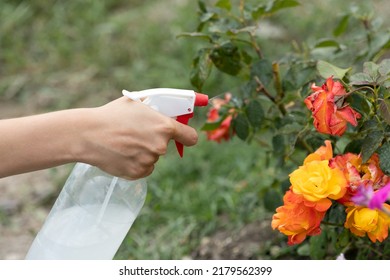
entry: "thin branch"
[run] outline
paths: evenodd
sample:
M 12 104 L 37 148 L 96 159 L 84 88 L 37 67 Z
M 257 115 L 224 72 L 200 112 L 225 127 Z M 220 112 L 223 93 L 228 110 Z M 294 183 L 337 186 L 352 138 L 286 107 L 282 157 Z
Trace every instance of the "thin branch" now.
M 281 81 L 280 75 L 279 64 L 276 62 L 275 61 L 272 65 L 273 74 L 274 78 L 276 91 L 277 93 L 277 100 L 278 102 L 282 100 L 284 97 L 284 93 Z
M 254 79 L 258 86 L 256 89 L 256 92 L 263 92 L 265 95 L 266 96 L 275 104 L 277 104 L 276 99 L 270 94 L 261 81 L 256 75 L 254 78 Z
M 255 51 L 260 59 L 263 59 L 263 54 L 260 48 L 255 39 L 255 37 L 252 32 L 249 32 L 250 37 L 252 44 L 252 45 L 255 50 Z

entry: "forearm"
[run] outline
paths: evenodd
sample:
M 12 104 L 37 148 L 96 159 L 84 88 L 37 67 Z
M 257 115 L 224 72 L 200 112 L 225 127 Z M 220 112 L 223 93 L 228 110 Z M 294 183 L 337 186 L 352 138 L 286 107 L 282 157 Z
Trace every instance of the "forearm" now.
M 72 162 L 84 162 L 94 165 L 115 176 L 132 179 L 144 177 L 151 173 L 158 158 L 166 152 L 168 142 L 173 139 L 187 146 L 195 145 L 197 141 L 197 134 L 194 129 L 165 116 L 141 103 L 132 101 L 125 97 L 121 97 L 103 106 L 89 109 L 79 109 L 67 110 L 15 119 L 0 120 L 0 178 L 12 175 L 56 166 Z
M 81 138 L 79 134 L 83 132 L 83 128 L 88 122 L 83 118 L 88 115 L 85 109 L 75 109 L 13 119 L 0 120 L 0 178 L 16 174 L 33 171 L 56 166 L 70 162 L 77 161 L 81 150 Z

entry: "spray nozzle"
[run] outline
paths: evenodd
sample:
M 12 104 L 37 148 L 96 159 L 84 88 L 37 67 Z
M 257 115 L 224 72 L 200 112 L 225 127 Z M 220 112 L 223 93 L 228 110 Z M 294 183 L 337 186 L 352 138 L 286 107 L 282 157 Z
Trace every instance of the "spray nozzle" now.
M 202 93 L 195 93 L 195 101 L 194 105 L 197 106 L 207 106 L 209 101 L 209 99 L 207 95 Z

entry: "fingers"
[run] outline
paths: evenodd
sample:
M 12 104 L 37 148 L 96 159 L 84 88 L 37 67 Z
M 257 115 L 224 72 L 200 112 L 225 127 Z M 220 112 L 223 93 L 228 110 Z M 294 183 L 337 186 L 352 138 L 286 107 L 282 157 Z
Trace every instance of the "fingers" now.
M 187 125 L 185 125 L 174 120 L 172 120 L 173 122 L 174 128 L 172 136 L 172 140 L 173 139 L 181 143 L 186 146 L 192 146 L 196 144 L 198 140 L 198 135 L 195 129 Z
M 146 169 L 145 169 L 141 172 L 136 172 L 132 171 L 131 173 L 127 173 L 124 175 L 116 175 L 119 177 L 129 180 L 136 180 L 147 177 L 153 173 L 155 166 L 153 165 Z

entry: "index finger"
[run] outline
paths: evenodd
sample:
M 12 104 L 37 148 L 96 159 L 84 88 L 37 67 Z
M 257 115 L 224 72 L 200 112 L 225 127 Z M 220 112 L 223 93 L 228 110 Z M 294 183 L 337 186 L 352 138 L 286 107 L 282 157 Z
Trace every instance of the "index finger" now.
M 174 130 L 172 135 L 172 139 L 176 141 L 181 143 L 186 146 L 192 146 L 196 144 L 198 140 L 198 135 L 195 129 L 187 125 L 186 125 L 174 120 L 172 120 L 174 124 Z

